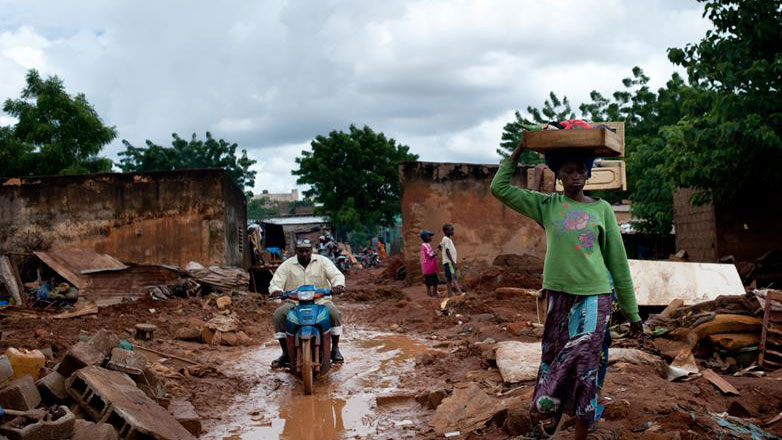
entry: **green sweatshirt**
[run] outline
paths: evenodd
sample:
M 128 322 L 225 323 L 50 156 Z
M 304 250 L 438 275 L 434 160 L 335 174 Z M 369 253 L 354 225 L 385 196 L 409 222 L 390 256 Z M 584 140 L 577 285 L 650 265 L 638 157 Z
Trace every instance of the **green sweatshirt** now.
M 504 158 L 493 180 L 491 188 L 494 196 L 512 209 L 534 220 L 545 228 L 547 243 L 547 250 L 544 265 L 544 288 L 576 295 L 589 295 L 611 293 L 610 271 L 620 307 L 631 323 L 640 320 L 626 253 L 613 210 L 606 201 L 600 200 L 590 203 L 577 202 L 561 194 L 545 194 L 516 187 L 511 184 L 511 178 L 517 167 L 517 163 Z

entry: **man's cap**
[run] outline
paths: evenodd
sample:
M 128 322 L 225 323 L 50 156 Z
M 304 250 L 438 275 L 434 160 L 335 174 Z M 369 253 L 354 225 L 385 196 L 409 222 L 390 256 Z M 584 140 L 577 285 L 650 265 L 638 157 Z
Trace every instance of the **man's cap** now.
M 310 240 L 306 239 L 301 239 L 303 240 L 298 240 L 296 243 L 296 248 L 312 248 L 312 244 L 311 244 Z
M 422 230 L 420 233 L 420 237 L 422 237 L 422 238 L 426 236 L 431 236 L 435 235 L 431 232 L 427 230 Z

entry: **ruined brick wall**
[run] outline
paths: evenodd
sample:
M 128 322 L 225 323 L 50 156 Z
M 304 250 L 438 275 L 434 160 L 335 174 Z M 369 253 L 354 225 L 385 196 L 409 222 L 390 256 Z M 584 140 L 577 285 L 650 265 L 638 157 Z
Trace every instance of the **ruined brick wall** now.
M 144 264 L 174 264 L 182 266 L 193 260 L 205 265 L 214 264 L 244 266 L 248 258 L 247 250 L 239 251 L 240 240 L 246 243 L 245 230 L 246 209 L 244 195 L 223 170 L 184 170 L 135 174 L 103 174 L 76 176 L 13 178 L 0 180 L 0 252 L 22 251 L 40 241 L 44 248 L 82 247 L 109 254 L 124 262 Z
M 691 205 L 690 198 L 695 192 L 689 188 L 678 188 L 674 194 L 674 220 L 676 240 L 676 248 L 679 250 L 683 249 L 687 251 L 690 261 L 701 262 L 716 262 L 718 258 L 716 218 L 714 206 L 710 204 L 695 207 Z
M 403 253 L 410 280 L 416 280 L 420 277 L 419 250 L 420 243 L 419 232 L 424 228 L 436 233 L 432 240 L 435 248 L 443 236 L 441 227 L 445 223 L 453 223 L 456 231 L 454 239 L 458 252 L 458 259 L 461 264 L 477 268 L 490 266 L 498 256 L 506 254 L 530 257 L 523 260 L 541 262 L 545 255 L 545 236 L 542 227 L 533 221 L 506 207 L 491 195 L 490 185 L 498 166 L 485 165 L 419 162 L 403 162 L 400 166 Z M 515 185 L 526 187 L 527 169 L 520 168 L 512 180 Z

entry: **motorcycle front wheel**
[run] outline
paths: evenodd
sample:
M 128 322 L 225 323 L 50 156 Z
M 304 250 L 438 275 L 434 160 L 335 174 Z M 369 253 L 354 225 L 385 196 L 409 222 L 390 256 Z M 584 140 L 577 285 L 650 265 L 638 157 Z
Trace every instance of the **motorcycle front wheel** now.
M 313 376 L 311 339 L 306 339 L 302 341 L 302 358 L 302 378 L 304 385 L 304 389 L 305 395 L 311 395 L 313 390 Z

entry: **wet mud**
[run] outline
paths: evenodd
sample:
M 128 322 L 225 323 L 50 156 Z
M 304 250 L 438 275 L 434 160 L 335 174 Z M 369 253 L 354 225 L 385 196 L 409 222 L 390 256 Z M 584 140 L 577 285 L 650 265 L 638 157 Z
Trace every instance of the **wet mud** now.
M 341 341 L 340 347 L 347 362 L 336 367 L 317 380 L 313 395 L 304 395 L 302 382 L 285 370 L 271 370 L 269 365 L 279 354 L 279 348 L 275 340 L 239 358 L 230 368 L 234 374 L 257 374 L 265 379 L 245 396 L 239 396 L 222 417 L 220 423 L 210 428 L 204 439 L 254 440 L 269 439 L 302 440 L 327 440 L 361 438 L 412 438 L 416 433 L 411 429 L 427 422 L 418 419 L 421 409 L 412 397 L 412 393 L 399 388 L 401 379 L 413 369 L 416 356 L 428 349 L 424 341 L 405 335 L 352 329 Z M 378 395 L 383 403 L 378 405 Z

